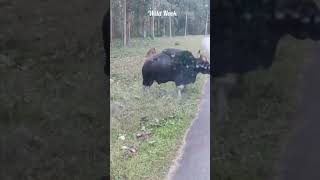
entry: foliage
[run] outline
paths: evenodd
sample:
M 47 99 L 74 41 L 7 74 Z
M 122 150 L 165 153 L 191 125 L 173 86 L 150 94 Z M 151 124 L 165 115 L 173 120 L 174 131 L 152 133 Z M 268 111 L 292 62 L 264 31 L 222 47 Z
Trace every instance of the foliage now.
M 185 22 L 185 18 L 186 12 L 188 15 L 188 34 L 197 35 L 204 34 L 205 30 L 206 17 L 208 13 L 210 18 L 210 0 L 142 0 L 136 0 L 134 1 L 127 1 L 127 15 L 132 16 L 130 21 L 129 19 L 131 26 L 132 26 L 130 32 L 132 37 L 143 37 L 145 30 L 148 37 L 152 36 L 152 28 L 151 24 L 152 18 L 148 14 L 148 10 L 153 9 L 160 11 L 166 10 L 170 11 L 174 11 L 178 14 L 176 17 L 172 17 L 172 34 L 177 36 L 184 35 Z M 114 24 L 113 31 L 113 38 L 121 38 L 123 35 L 123 0 L 111 0 L 111 7 L 113 11 L 113 15 L 112 19 Z M 154 17 L 155 25 L 155 35 L 160 36 L 169 35 L 169 17 L 163 16 L 159 17 Z M 154 2 L 154 8 L 151 7 Z M 210 21 L 208 19 L 208 24 Z M 165 33 L 163 29 L 165 29 Z

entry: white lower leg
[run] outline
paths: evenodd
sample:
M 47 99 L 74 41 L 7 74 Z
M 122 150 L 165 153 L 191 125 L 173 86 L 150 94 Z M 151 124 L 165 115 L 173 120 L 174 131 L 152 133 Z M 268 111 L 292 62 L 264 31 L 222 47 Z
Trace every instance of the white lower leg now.
M 144 92 L 148 92 L 150 88 L 150 86 L 143 86 L 143 90 Z
M 184 88 L 184 85 L 181 85 L 177 86 L 178 93 L 178 97 L 181 97 L 181 92 Z
M 185 84 L 183 90 L 182 88 L 183 92 L 186 92 L 188 86 L 186 85 Z

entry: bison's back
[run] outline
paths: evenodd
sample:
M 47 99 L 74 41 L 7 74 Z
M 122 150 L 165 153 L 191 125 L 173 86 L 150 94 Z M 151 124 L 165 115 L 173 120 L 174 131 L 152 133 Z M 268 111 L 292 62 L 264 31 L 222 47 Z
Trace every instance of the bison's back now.
M 167 54 L 161 53 L 157 55 L 156 55 L 151 58 L 146 60 L 142 68 L 143 82 L 144 85 L 149 86 L 155 81 L 159 83 L 164 83 L 170 81 L 174 81 L 176 76 L 177 65 L 175 64 L 173 59 L 168 56 Z

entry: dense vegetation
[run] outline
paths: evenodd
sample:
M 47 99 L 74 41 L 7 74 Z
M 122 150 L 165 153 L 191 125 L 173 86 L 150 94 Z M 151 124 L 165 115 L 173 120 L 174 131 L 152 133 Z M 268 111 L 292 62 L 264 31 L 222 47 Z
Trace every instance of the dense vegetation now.
M 210 31 L 210 0 L 137 0 L 133 1 L 123 0 L 111 0 L 111 9 L 110 13 L 111 17 L 111 39 L 118 38 L 122 39 L 124 44 L 130 43 L 130 39 L 133 37 L 151 37 L 151 38 L 163 36 L 195 35 L 204 34 L 208 34 Z M 168 11 L 175 11 L 178 16 L 161 16 L 151 17 L 148 13 L 149 10 Z

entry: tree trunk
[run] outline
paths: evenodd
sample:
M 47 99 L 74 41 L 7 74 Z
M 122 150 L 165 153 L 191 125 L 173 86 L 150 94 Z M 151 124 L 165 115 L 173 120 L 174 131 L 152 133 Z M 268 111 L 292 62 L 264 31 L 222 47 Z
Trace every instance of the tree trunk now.
M 165 27 L 165 19 L 163 19 L 163 36 L 164 38 L 166 34 Z
M 124 48 L 126 46 L 127 42 L 127 36 L 126 27 L 127 29 L 126 24 L 127 19 L 126 16 L 126 0 L 123 0 L 123 4 L 124 2 L 123 7 L 124 14 L 123 27 L 123 42 Z
M 171 22 L 171 16 L 169 16 L 169 36 L 171 39 L 172 35 Z
M 161 29 L 160 19 L 158 16 L 157 21 L 157 35 L 160 36 L 161 34 L 161 30 L 160 27 Z
M 142 17 L 143 19 L 142 18 L 143 24 L 143 38 L 146 38 L 146 22 L 144 14 Z M 143 1 L 145 4 L 145 0 Z
M 185 38 L 187 34 L 187 25 L 188 27 L 187 22 L 188 17 L 186 12 L 185 25 Z
M 155 36 L 154 27 L 154 16 L 152 16 L 152 38 L 156 37 Z M 154 0 L 152 0 L 152 10 L 154 10 Z
M 148 19 L 148 26 L 147 37 L 152 37 L 152 19 L 150 16 Z
M 132 14 L 128 15 L 130 16 L 128 20 L 128 43 L 130 41 L 131 37 L 131 26 Z
M 113 30 L 113 25 L 112 10 L 112 3 L 109 5 L 111 5 L 110 10 L 110 45 L 112 45 Z
M 146 38 L 146 21 L 144 17 L 143 20 L 143 38 Z
M 207 31 L 208 21 L 208 12 L 207 14 L 205 26 L 205 37 L 207 35 Z
M 154 36 L 157 36 L 157 21 L 155 17 L 154 24 Z

